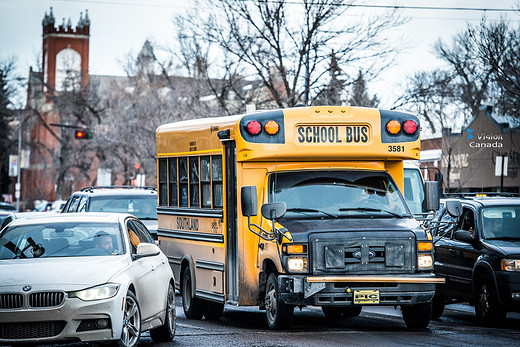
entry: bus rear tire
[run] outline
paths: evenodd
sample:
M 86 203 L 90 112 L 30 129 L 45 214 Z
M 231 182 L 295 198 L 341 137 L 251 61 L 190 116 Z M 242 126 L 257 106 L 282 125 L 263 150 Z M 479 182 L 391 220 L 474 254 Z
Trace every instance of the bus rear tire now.
M 268 278 L 266 285 L 265 298 L 266 318 L 269 328 L 275 330 L 288 328 L 292 322 L 294 314 L 294 306 L 285 304 L 281 298 L 276 275 L 272 272 Z
M 425 303 L 421 303 L 409 306 L 401 306 L 402 314 L 404 321 L 406 325 L 409 329 L 422 329 L 426 328 L 429 324 L 431 319 L 432 311 L 432 301 Z
M 195 297 L 192 292 L 192 280 L 189 266 L 184 269 L 182 280 L 182 298 L 183 308 L 186 318 L 191 319 L 199 320 L 203 317 L 204 313 L 204 303 L 202 300 Z

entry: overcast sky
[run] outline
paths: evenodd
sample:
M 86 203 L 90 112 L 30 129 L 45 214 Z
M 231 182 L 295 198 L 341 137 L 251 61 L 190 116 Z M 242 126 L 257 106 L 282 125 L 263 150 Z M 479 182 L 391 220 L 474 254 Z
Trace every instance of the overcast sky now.
M 70 18 L 74 28 L 78 22 L 80 13 L 87 9 L 91 21 L 90 52 L 90 73 L 96 75 L 124 75 L 122 62 L 127 54 L 138 52 L 146 38 L 158 45 L 171 46 L 174 36 L 173 16 L 193 4 L 188 0 L 0 0 L 0 58 L 15 56 L 20 74 L 26 78 L 30 66 L 36 67 L 36 63 L 41 55 L 42 37 L 41 20 L 52 5 L 57 26 Z M 385 104 L 391 103 L 399 84 L 404 82 L 404 77 L 418 71 L 440 65 L 432 53 L 432 44 L 439 39 L 448 40 L 466 27 L 467 23 L 478 24 L 483 15 L 483 11 L 435 9 L 423 10 L 405 9 L 402 13 L 411 19 L 396 32 L 395 40 L 399 42 L 407 41 L 411 43 L 410 47 L 399 55 L 394 67 L 387 72 L 371 85 L 372 91 L 377 93 Z M 463 8 L 512 9 L 520 0 L 401 0 L 397 1 L 375 0 L 358 1 L 364 4 Z M 520 22 L 520 16 L 513 12 L 486 11 L 486 16 L 490 19 L 505 17 L 516 27 Z M 383 10 L 364 8 L 365 13 L 379 14 Z

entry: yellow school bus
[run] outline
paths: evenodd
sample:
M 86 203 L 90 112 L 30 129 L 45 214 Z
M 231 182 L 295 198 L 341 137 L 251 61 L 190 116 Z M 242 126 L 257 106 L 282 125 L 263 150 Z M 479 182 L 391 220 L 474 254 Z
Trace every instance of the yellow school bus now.
M 405 323 L 413 329 L 429 325 L 435 285 L 443 281 L 433 275 L 433 249 L 431 236 L 413 217 L 401 194 L 403 187 L 403 160 L 420 158 L 420 123 L 416 116 L 400 112 L 342 106 L 326 107 L 289 108 L 241 115 L 191 120 L 162 125 L 157 130 L 158 208 L 158 243 L 168 258 L 177 280 L 176 287 L 182 294 L 183 308 L 188 319 L 218 319 L 222 314 L 225 304 L 255 306 L 266 311 L 267 324 L 273 329 L 289 327 L 295 307 L 320 306 L 326 317 L 334 319 L 359 315 L 364 305 L 401 306 Z M 436 186 L 427 188 L 428 201 L 435 201 Z

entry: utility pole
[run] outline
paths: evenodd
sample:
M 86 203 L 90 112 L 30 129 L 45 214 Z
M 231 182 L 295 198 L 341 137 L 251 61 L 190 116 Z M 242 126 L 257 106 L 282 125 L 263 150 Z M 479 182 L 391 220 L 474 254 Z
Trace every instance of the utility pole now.
M 16 211 L 19 212 L 20 210 L 21 185 L 21 159 L 22 143 L 21 145 L 22 139 L 22 112 L 23 111 L 19 110 L 17 111 L 19 124 L 18 135 L 18 155 L 17 176 L 17 180 L 15 188 L 16 207 Z

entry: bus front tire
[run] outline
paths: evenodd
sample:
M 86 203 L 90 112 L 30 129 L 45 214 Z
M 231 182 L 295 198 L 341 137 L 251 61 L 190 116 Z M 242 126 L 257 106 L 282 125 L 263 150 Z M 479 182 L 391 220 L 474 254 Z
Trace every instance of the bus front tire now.
M 268 278 L 266 285 L 265 298 L 266 320 L 269 328 L 275 330 L 287 328 L 291 325 L 294 314 L 294 306 L 288 305 L 284 303 L 280 296 L 280 292 L 276 275 L 272 272 Z
M 432 301 L 425 303 L 421 303 L 409 306 L 401 306 L 402 314 L 404 321 L 406 325 L 409 329 L 422 329 L 426 328 L 429 324 L 431 319 L 432 311 Z
M 191 273 L 189 267 L 186 267 L 184 270 L 182 280 L 182 298 L 183 308 L 186 318 L 191 319 L 199 320 L 203 317 L 204 313 L 204 302 L 193 295 L 192 290 L 192 282 Z

